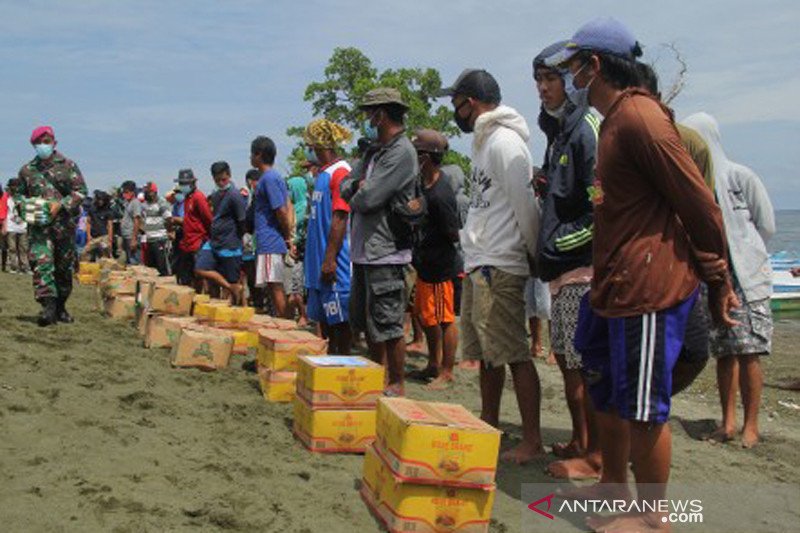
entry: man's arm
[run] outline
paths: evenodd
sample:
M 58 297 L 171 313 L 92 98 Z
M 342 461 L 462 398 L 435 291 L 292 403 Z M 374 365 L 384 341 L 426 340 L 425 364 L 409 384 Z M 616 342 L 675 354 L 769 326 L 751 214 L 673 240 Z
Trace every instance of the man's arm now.
M 532 187 L 532 164 L 523 147 L 519 146 L 510 150 L 494 149 L 490 155 L 491 173 L 493 179 L 497 179 L 501 187 L 505 192 L 513 210 L 516 222 L 525 243 L 527 253 L 530 259 L 535 257 L 537 249 L 537 243 L 540 220 L 540 209 Z
M 335 210 L 331 220 L 331 226 L 327 241 L 326 249 L 321 271 L 321 281 L 326 284 L 332 284 L 336 282 L 337 257 L 342 247 L 344 239 L 347 229 L 348 213 L 342 210 Z
M 113 247 L 114 238 L 113 223 L 113 219 L 109 218 L 106 223 L 107 227 L 108 243 L 111 250 Z
M 349 201 L 350 206 L 353 211 L 364 213 L 374 212 L 384 209 L 397 192 L 403 189 L 418 173 L 418 167 L 415 157 L 409 152 L 395 150 L 383 154 L 375 164 L 370 178 L 365 180 L 358 190 Z
M 349 174 L 341 180 L 339 187 L 340 194 L 342 199 L 347 202 L 355 195 L 359 188 L 359 184 L 364 178 L 367 163 L 363 158 L 355 166 Z

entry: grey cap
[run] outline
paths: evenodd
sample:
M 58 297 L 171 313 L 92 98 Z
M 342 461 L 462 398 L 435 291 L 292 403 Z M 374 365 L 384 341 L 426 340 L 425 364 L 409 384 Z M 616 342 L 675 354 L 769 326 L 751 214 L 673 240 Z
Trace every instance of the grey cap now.
M 180 184 L 190 184 L 195 183 L 196 179 L 191 169 L 182 169 L 179 171 L 178 178 L 174 181 Z
M 388 87 L 379 87 L 369 91 L 365 94 L 359 107 L 361 109 L 391 104 L 398 105 L 406 109 L 409 107 L 403 100 L 400 91 L 394 88 Z

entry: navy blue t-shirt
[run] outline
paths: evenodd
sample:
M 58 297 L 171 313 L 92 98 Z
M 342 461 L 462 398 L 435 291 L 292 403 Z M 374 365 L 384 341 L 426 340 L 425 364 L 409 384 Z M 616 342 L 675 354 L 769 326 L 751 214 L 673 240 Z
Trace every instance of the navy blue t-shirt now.
M 217 190 L 210 195 L 208 199 L 213 215 L 210 234 L 211 249 L 215 251 L 224 250 L 232 251 L 237 250 L 241 251 L 242 245 L 241 232 L 244 228 L 246 209 L 246 202 L 240 191 L 231 184 L 230 188 L 224 191 Z

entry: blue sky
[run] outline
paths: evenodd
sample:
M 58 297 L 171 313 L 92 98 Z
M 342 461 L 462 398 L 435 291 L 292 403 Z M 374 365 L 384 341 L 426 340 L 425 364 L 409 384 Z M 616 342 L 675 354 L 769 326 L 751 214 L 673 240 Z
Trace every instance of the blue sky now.
M 0 96 L 5 107 L 0 132 L 0 176 L 10 177 L 33 155 L 28 140 L 31 129 L 41 123 L 53 124 L 63 152 L 78 162 L 91 189 L 104 188 L 128 178 L 141 182 L 152 179 L 166 188 L 181 167 L 192 167 L 207 189 L 212 185 L 207 171 L 212 161 L 227 159 L 240 183 L 248 166 L 249 140 L 261 133 L 275 138 L 281 163 L 293 144 L 285 135 L 287 126 L 304 124 L 312 118 L 309 104 L 301 99 L 308 82 L 318 80 L 335 46 L 357 46 L 380 68 L 426 66 L 437 68 L 447 84 L 465 67 L 484 67 L 498 77 L 506 103 L 520 110 L 534 130 L 539 103 L 531 79 L 531 58 L 554 40 L 569 37 L 580 24 L 598 15 L 611 15 L 625 22 L 645 46 L 645 58 L 654 61 L 665 85 L 670 85 L 677 66 L 662 43 L 675 42 L 690 66 L 686 86 L 673 105 L 679 118 L 703 109 L 719 119 L 728 156 L 760 173 L 777 208 L 800 208 L 800 189 L 793 183 L 800 164 L 800 40 L 795 36 L 800 23 L 800 8 L 791 0 L 705 2 L 549 1 L 406 0 L 402 2 L 326 1 L 80 1 L 3 1 L 0 29 Z M 540 159 L 545 140 L 537 133 L 529 143 L 536 160 Z M 453 145 L 467 149 L 466 142 L 458 140 Z

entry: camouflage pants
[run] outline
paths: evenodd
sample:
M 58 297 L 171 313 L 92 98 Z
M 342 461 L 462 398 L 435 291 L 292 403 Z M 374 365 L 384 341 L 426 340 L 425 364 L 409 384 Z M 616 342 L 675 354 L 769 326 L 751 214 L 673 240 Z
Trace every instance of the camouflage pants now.
M 45 227 L 32 227 L 29 232 L 29 259 L 33 275 L 34 297 L 40 303 L 47 298 L 62 298 L 66 300 L 72 291 L 72 281 L 73 271 L 76 255 L 74 228 L 67 228 L 54 225 Z

